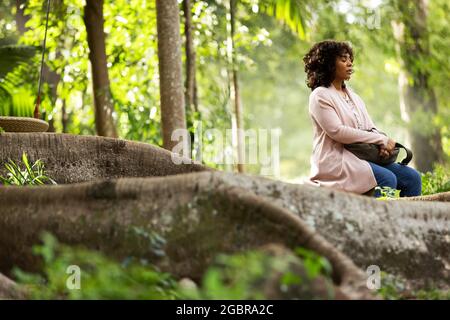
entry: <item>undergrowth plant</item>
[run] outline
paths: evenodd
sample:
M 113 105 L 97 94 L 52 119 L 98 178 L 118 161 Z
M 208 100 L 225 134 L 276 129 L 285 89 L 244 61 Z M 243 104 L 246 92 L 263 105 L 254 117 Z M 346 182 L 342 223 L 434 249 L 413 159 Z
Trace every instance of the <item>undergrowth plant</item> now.
M 378 200 L 388 200 L 395 199 L 400 197 L 400 190 L 394 189 L 386 186 L 382 187 L 377 186 L 376 188 L 375 186 L 375 191 L 379 191 L 381 196 L 376 199 Z
M 19 186 L 30 185 L 56 184 L 56 182 L 46 174 L 44 164 L 40 159 L 31 164 L 30 163 L 27 156 L 25 152 L 22 155 L 22 162 L 25 168 L 20 168 L 22 167 L 11 159 L 6 163 L 4 165 L 7 171 L 6 177 L 0 175 L 0 182 L 4 185 L 15 185 Z
M 55 237 L 48 233 L 43 233 L 42 238 L 43 244 L 32 247 L 34 254 L 40 256 L 43 262 L 42 272 L 38 274 L 26 272 L 18 268 L 14 268 L 13 273 L 19 283 L 25 287 L 31 299 L 158 299 L 167 299 L 172 300 L 177 298 L 177 283 L 170 274 L 162 272 L 142 259 L 128 259 L 123 263 L 119 263 L 105 256 L 99 252 L 81 247 L 73 247 L 59 243 Z M 71 270 L 80 270 L 79 285 L 78 287 L 70 279 Z M 68 283 L 74 284 L 72 288 Z
M 423 173 L 421 174 L 422 180 L 422 195 L 428 195 L 443 192 L 450 191 L 450 166 L 446 166 L 438 164 L 434 166 L 434 170 L 430 172 Z

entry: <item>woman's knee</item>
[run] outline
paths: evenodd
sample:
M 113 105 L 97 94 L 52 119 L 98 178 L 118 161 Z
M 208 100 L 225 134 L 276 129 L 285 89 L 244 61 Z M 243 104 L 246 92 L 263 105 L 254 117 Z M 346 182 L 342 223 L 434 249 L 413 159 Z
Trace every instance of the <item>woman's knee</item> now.
M 379 184 L 379 186 L 384 187 L 389 187 L 395 189 L 397 188 L 397 179 L 396 175 L 392 172 L 388 170 L 385 170 L 382 175 L 382 178 Z
M 421 177 L 420 173 L 416 170 L 412 168 L 409 169 L 411 169 L 410 172 L 410 177 L 411 175 L 410 179 L 415 182 L 421 184 Z
M 416 170 L 412 168 L 408 167 L 407 166 L 408 169 L 405 181 L 401 182 L 406 185 L 412 192 L 413 190 L 414 195 L 420 195 L 421 193 L 422 185 L 422 181 L 420 173 Z

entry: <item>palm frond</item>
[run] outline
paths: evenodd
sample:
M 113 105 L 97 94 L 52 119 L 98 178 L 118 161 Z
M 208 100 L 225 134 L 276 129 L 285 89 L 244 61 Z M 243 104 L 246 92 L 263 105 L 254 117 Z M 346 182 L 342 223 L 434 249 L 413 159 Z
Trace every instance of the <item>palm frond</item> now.
M 307 38 L 307 35 L 305 29 L 305 25 L 307 10 L 307 1 L 301 0 L 260 0 L 259 4 L 263 11 L 281 21 L 285 23 L 292 30 L 303 40 Z
M 30 117 L 33 113 L 33 106 L 34 102 L 28 91 L 22 87 L 24 82 L 16 71 L 27 66 L 30 63 L 36 52 L 34 47 L 28 46 L 7 44 L 5 45 L 0 45 L 0 116 L 23 116 Z M 2 43 L 9 43 L 6 40 Z
M 16 45 L 18 41 L 19 40 L 15 37 L 9 36 L 11 37 L 5 37 L 0 39 L 0 47 L 6 46 L 9 45 Z
M 36 51 L 34 47 L 21 45 L 5 45 L 0 47 L 0 79 L 4 79 L 8 73 L 18 66 L 27 62 L 35 55 Z

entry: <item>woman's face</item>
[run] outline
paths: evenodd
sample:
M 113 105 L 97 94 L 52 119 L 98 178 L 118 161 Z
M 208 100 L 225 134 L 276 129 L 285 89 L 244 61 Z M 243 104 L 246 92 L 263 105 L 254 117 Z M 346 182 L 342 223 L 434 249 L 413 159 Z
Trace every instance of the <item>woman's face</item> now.
M 352 60 L 349 54 L 345 53 L 337 57 L 336 62 L 336 68 L 335 79 L 340 80 L 349 80 L 353 71 L 353 65 Z

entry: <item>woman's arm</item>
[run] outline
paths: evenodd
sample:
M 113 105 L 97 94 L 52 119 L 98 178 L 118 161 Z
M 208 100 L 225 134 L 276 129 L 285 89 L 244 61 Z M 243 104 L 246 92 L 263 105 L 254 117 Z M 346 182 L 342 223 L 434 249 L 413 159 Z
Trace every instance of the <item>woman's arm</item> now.
M 330 138 L 343 144 L 347 144 L 359 142 L 370 143 L 374 143 L 386 147 L 388 142 L 389 137 L 377 133 L 361 130 L 344 125 L 340 119 L 335 109 L 327 99 L 319 93 L 318 93 L 311 96 L 312 102 L 311 100 L 310 111 L 312 116 Z

